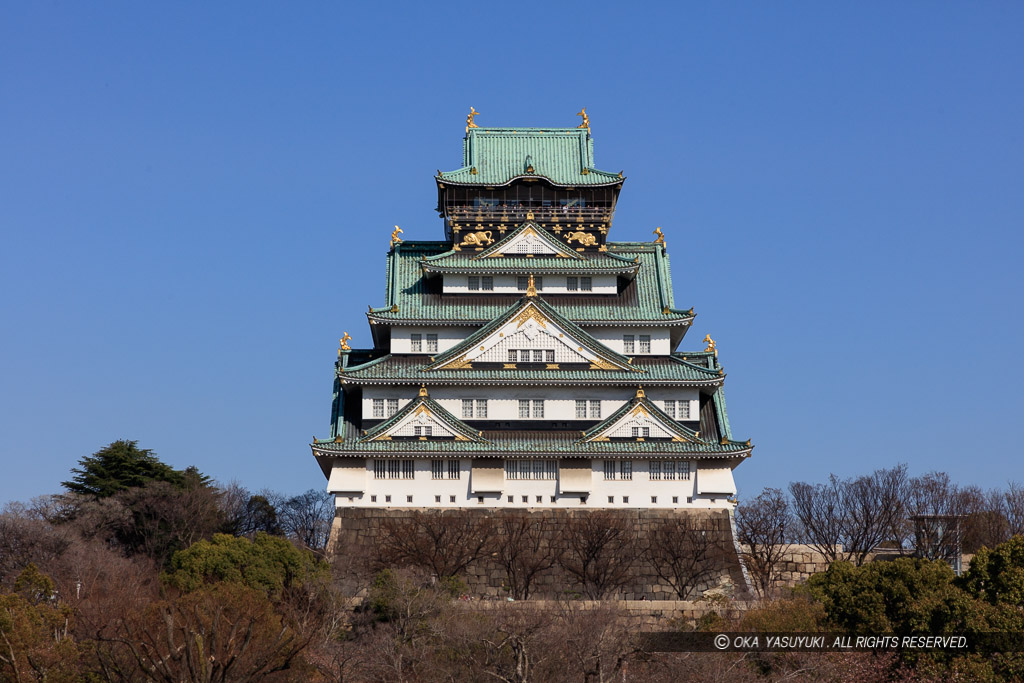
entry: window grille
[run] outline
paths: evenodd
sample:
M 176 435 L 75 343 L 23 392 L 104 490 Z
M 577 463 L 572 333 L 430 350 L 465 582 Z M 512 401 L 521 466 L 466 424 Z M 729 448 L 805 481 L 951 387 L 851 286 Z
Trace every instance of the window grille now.
M 679 479 L 684 480 L 690 480 L 690 463 L 686 461 L 678 463 Z
M 590 418 L 595 419 L 599 419 L 601 416 L 601 404 L 600 400 L 590 400 Z
M 544 362 L 544 351 L 539 349 L 533 349 L 533 362 Z
M 579 287 L 577 277 L 566 277 L 566 287 L 567 291 L 577 291 Z
M 530 418 L 530 401 L 527 399 L 519 399 L 519 418 Z
M 663 480 L 674 481 L 676 477 L 675 466 L 675 461 L 665 461 L 663 464 Z
M 485 291 L 491 291 L 494 289 L 492 276 L 482 276 L 481 279 L 481 289 Z
M 649 354 L 651 351 L 651 340 L 650 335 L 639 335 L 639 353 Z
M 514 460 L 505 460 L 505 469 L 506 479 L 513 480 L 556 480 L 557 464 L 555 460 L 536 459 Z M 528 502 L 525 498 L 523 502 Z
M 432 436 L 432 426 L 414 426 L 414 436 Z
M 528 277 L 523 276 L 519 276 L 516 281 L 517 283 L 517 290 L 525 292 L 528 288 Z
M 372 403 L 373 409 L 372 414 L 374 418 L 384 418 L 384 399 L 373 399 Z
M 585 291 L 592 291 L 592 277 L 580 277 L 580 290 Z
M 473 409 L 474 403 L 472 399 L 462 399 L 462 418 L 473 418 Z
M 387 399 L 387 416 L 390 417 L 398 412 L 398 399 Z
M 533 418 L 544 418 L 544 400 L 533 400 Z
M 437 480 L 444 479 L 444 460 L 432 460 L 431 465 L 432 479 Z M 440 502 L 439 497 L 437 502 Z
M 635 438 L 646 437 L 650 436 L 650 427 L 632 427 L 632 436 Z
M 623 460 L 619 462 L 620 470 L 620 479 L 624 481 L 632 481 L 632 460 Z
M 488 418 L 487 399 L 476 399 L 476 418 Z
M 545 362 L 550 363 L 554 363 L 555 359 L 555 352 L 552 348 L 544 351 L 545 357 Z
M 587 400 L 575 400 L 576 418 L 587 418 Z
M 675 420 L 676 414 L 676 400 L 665 400 L 664 403 L 664 409 L 667 415 Z
M 604 460 L 604 480 L 615 480 L 617 472 L 616 463 L 614 460 Z
M 661 480 L 662 467 L 662 463 L 659 461 L 651 460 L 649 466 L 650 480 L 655 481 Z
M 411 334 L 411 351 L 417 353 L 422 352 L 422 334 L 414 333 L 416 334 Z
M 508 363 L 516 363 L 518 359 L 518 354 L 516 349 L 508 349 Z
M 691 417 L 690 412 L 690 401 L 678 401 L 678 419 L 688 419 Z
M 468 276 L 468 289 L 471 291 L 476 291 L 480 290 L 480 276 Z
M 427 352 L 432 353 L 436 353 L 438 349 L 438 334 L 429 334 L 429 332 L 426 336 L 427 348 Z
M 624 353 L 629 354 L 634 354 L 634 342 L 635 338 L 634 335 L 623 335 L 623 345 Z

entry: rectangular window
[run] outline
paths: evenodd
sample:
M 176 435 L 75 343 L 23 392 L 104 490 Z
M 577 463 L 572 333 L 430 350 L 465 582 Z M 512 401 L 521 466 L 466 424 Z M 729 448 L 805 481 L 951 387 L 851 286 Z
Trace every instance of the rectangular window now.
M 670 481 L 674 481 L 676 477 L 675 466 L 676 463 L 673 461 L 665 461 L 663 464 L 663 480 Z
M 387 416 L 390 417 L 398 412 L 398 399 L 387 399 Z
M 545 461 L 541 460 L 533 460 L 533 479 L 540 480 L 545 479 Z
M 462 399 L 462 418 L 471 418 L 475 415 L 473 410 L 474 402 L 472 399 Z
M 665 400 L 664 403 L 664 409 L 666 414 L 671 418 L 675 419 L 676 415 L 676 400 Z
M 626 354 L 634 354 L 634 335 L 623 335 L 623 352 Z
M 543 277 L 539 276 L 535 276 L 535 287 L 536 291 L 540 292 L 543 288 Z
M 476 399 L 476 418 L 488 418 L 487 399 Z
M 539 363 L 544 361 L 544 350 L 534 349 L 533 352 L 533 362 Z
M 653 460 L 649 463 L 650 480 L 655 481 L 661 480 L 662 462 Z
M 468 276 L 468 289 L 471 291 L 476 291 L 480 290 L 480 276 Z
M 544 418 L 544 400 L 533 400 L 533 418 Z
M 628 504 L 629 502 L 629 497 L 627 496 L 623 496 L 623 502 L 624 504 Z
M 620 468 L 620 479 L 624 481 L 632 481 L 632 460 L 623 460 L 619 462 Z
M 557 462 L 554 460 L 546 460 L 545 463 L 545 479 L 552 480 L 556 479 L 557 473 Z
M 384 418 L 384 399 L 378 399 L 376 398 L 372 400 L 372 406 L 373 410 L 372 414 L 374 418 Z
M 614 503 L 614 496 L 608 496 L 608 503 L 610 504 Z
M 438 335 L 428 333 L 426 336 L 427 348 L 427 352 L 432 353 L 436 353 L 438 349 Z
M 545 357 L 545 363 L 554 363 L 555 359 L 555 352 L 552 348 L 544 351 Z
M 456 496 L 454 495 L 450 495 L 450 501 L 451 503 L 455 503 L 456 501 Z
M 652 496 L 651 499 L 651 503 L 653 504 L 657 504 L 657 498 L 656 496 Z
M 577 291 L 579 287 L 577 277 L 566 277 L 566 289 L 569 291 Z
M 435 503 L 441 503 L 441 497 L 440 495 L 436 495 L 435 498 Z
M 411 352 L 417 353 L 422 352 L 422 334 L 416 333 L 411 334 Z
M 680 480 L 690 480 L 690 464 L 688 461 L 678 462 L 678 472 Z
M 590 418 L 595 419 L 599 419 L 601 416 L 601 404 L 600 400 L 590 400 Z
M 672 499 L 673 504 L 678 504 L 679 500 L 679 497 L 677 496 L 673 496 Z
M 650 335 L 639 335 L 639 352 L 643 354 L 649 354 L 651 351 L 651 340 Z
M 401 461 L 402 467 L 402 479 L 414 479 L 414 461 L 410 459 Z M 430 426 L 425 429 L 429 430 Z
M 373 460 L 374 472 L 374 479 L 382 479 L 386 477 L 385 461 L 381 460 Z
M 632 437 L 637 438 L 645 438 L 650 436 L 650 427 L 632 427 Z
M 522 502 L 524 503 L 528 503 L 528 496 L 524 495 L 522 497 Z
M 529 278 L 525 276 L 518 276 L 516 281 L 517 283 L 517 290 L 524 292 L 528 289 L 528 282 Z
M 580 290 L 585 291 L 592 291 L 592 277 L 580 277 Z
M 678 401 L 678 418 L 683 420 L 690 419 L 690 401 Z
M 411 495 L 407 495 L 407 503 L 412 503 L 413 501 L 413 496 Z
M 505 471 L 506 479 L 513 480 L 555 480 L 557 471 L 557 462 L 553 460 L 545 460 L 541 459 L 535 460 L 525 459 L 527 460 L 505 460 Z M 529 502 L 525 497 L 522 502 Z
M 616 462 L 613 460 L 604 460 L 604 480 L 615 480 L 617 471 Z
M 374 475 L 375 479 L 414 479 L 414 461 L 410 459 L 406 460 L 391 460 L 375 459 L 373 462 Z
M 576 418 L 587 418 L 587 400 L 575 400 L 575 410 Z
M 428 437 L 432 435 L 432 426 L 414 426 L 414 435 L 420 437 L 418 436 Z
M 461 471 L 460 464 L 459 460 L 455 459 L 448 459 L 448 479 L 460 479 Z
M 385 501 L 386 503 L 390 503 L 391 501 L 391 495 L 386 495 L 385 497 Z
M 375 495 L 371 495 L 371 502 L 377 502 L 377 496 Z
M 444 479 L 444 460 L 432 460 L 431 465 L 432 479 L 437 480 Z M 437 502 L 440 502 L 439 497 Z
M 542 503 L 543 497 L 539 495 L 535 497 L 535 502 L 539 504 Z
M 508 363 L 516 363 L 518 359 L 518 355 L 517 350 L 513 349 L 508 349 Z
M 494 288 L 493 283 L 493 276 L 482 276 L 481 279 L 481 289 L 485 291 L 493 291 Z
M 511 495 L 510 494 L 507 498 L 508 503 L 513 503 L 514 499 L 515 498 Z
M 527 399 L 519 399 L 519 418 L 530 418 L 530 401 Z

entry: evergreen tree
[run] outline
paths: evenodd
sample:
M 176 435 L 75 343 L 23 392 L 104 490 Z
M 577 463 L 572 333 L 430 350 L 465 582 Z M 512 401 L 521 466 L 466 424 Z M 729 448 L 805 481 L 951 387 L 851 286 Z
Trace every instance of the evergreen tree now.
M 186 472 L 176 470 L 159 460 L 151 449 L 139 449 L 136 441 L 118 440 L 79 461 L 80 467 L 71 469 L 73 479 L 61 483 L 69 492 L 103 498 L 111 496 L 121 491 L 159 481 L 169 483 L 176 487 L 185 487 L 188 478 L 199 478 L 200 482 L 205 483 L 205 477 L 197 472 L 186 478 Z

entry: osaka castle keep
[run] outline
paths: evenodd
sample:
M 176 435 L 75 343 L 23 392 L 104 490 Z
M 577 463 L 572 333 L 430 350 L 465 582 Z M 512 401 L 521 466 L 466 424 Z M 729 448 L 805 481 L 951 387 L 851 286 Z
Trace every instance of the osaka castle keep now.
M 723 392 L 725 374 L 710 336 L 689 350 L 681 346 L 695 318 L 693 309 L 678 305 L 673 292 L 667 245 L 660 227 L 651 242 L 610 241 L 624 174 L 597 169 L 588 117 L 576 128 L 478 128 L 473 111 L 468 118 L 461 167 L 435 174 L 443 240 L 404 242 L 396 225 L 386 258 L 386 285 L 379 298 L 367 302 L 371 346 L 353 349 L 346 331 L 336 360 L 330 434 L 311 445 L 341 515 L 345 508 L 676 508 L 731 509 L 736 490 L 732 471 L 752 452 L 751 442 L 733 438 Z

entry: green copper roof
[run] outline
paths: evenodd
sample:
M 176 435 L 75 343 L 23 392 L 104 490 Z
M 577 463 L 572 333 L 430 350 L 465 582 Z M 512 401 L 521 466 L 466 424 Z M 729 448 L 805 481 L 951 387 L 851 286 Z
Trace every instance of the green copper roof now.
M 477 345 L 526 309 L 533 307 L 544 317 L 563 329 L 567 335 L 575 339 L 578 344 L 586 347 L 604 361 L 616 366 L 619 372 L 636 373 L 641 371 L 631 366 L 629 358 L 613 351 L 569 320 L 562 316 L 541 298 L 526 296 L 521 299 L 503 313 L 458 344 L 437 356 L 427 368 L 432 375 L 449 362 Z
M 610 185 L 622 182 L 621 175 L 598 170 L 594 167 L 593 142 L 588 129 L 570 128 L 542 129 L 538 128 L 473 128 L 468 131 L 464 139 L 464 159 L 462 168 L 448 172 L 440 172 L 437 178 L 439 183 L 494 186 L 503 185 L 519 177 L 543 177 L 560 186 L 581 186 Z
M 385 420 L 366 432 L 361 441 L 370 441 L 386 432 L 399 423 L 408 415 L 422 406 L 436 419 L 447 427 L 464 440 L 475 441 L 483 441 L 478 434 L 478 430 L 473 429 L 457 418 L 442 406 L 427 395 L 424 390 L 419 395 L 391 417 Z
M 375 455 L 386 457 L 444 456 L 450 454 L 471 454 L 477 457 L 529 457 L 533 456 L 584 457 L 589 458 L 602 456 L 724 458 L 747 457 L 752 449 L 750 445 L 741 442 L 673 441 L 669 440 L 580 442 L 581 431 L 560 430 L 542 431 L 520 430 L 505 430 L 483 431 L 483 441 L 456 441 L 436 439 L 399 441 L 363 441 L 356 425 L 350 423 L 345 426 L 345 436 L 338 440 L 317 441 L 311 445 L 315 455 Z
M 552 273 L 565 274 L 584 273 L 589 275 L 599 273 L 633 275 L 641 266 L 631 258 L 608 252 L 578 252 L 555 237 L 547 230 L 528 221 L 485 250 L 478 252 L 467 249 L 453 250 L 421 258 L 421 268 L 428 273 L 458 273 L 547 274 Z M 503 253 L 504 248 L 528 230 L 532 230 L 540 240 L 555 250 L 556 254 L 528 254 Z
M 409 242 L 398 243 L 388 254 L 386 281 L 386 305 L 369 310 L 370 321 L 391 324 L 414 324 L 426 322 L 442 325 L 483 325 L 502 313 L 519 298 L 518 294 L 483 293 L 479 294 L 443 294 L 438 282 L 424 279 L 421 260 L 427 257 L 443 255 L 451 250 L 451 242 Z M 606 254 L 639 263 L 639 271 L 618 296 L 586 295 L 562 295 L 545 297 L 542 289 L 539 293 L 552 308 L 568 319 L 581 325 L 630 322 L 688 325 L 693 318 L 692 310 L 681 310 L 674 307 L 667 253 L 661 246 L 653 243 L 609 242 Z
M 537 369 L 521 367 L 515 369 L 470 367 L 457 369 L 429 370 L 430 360 L 425 356 L 389 354 L 361 365 L 337 369 L 337 374 L 345 383 L 360 384 L 425 384 L 429 387 L 436 385 L 471 384 L 501 384 L 506 382 L 522 385 L 546 385 L 595 384 L 636 387 L 640 385 L 669 384 L 676 386 L 718 386 L 725 380 L 719 369 L 712 370 L 680 359 L 674 356 L 634 356 L 632 366 L 637 372 L 628 373 L 621 370 L 585 369 Z

